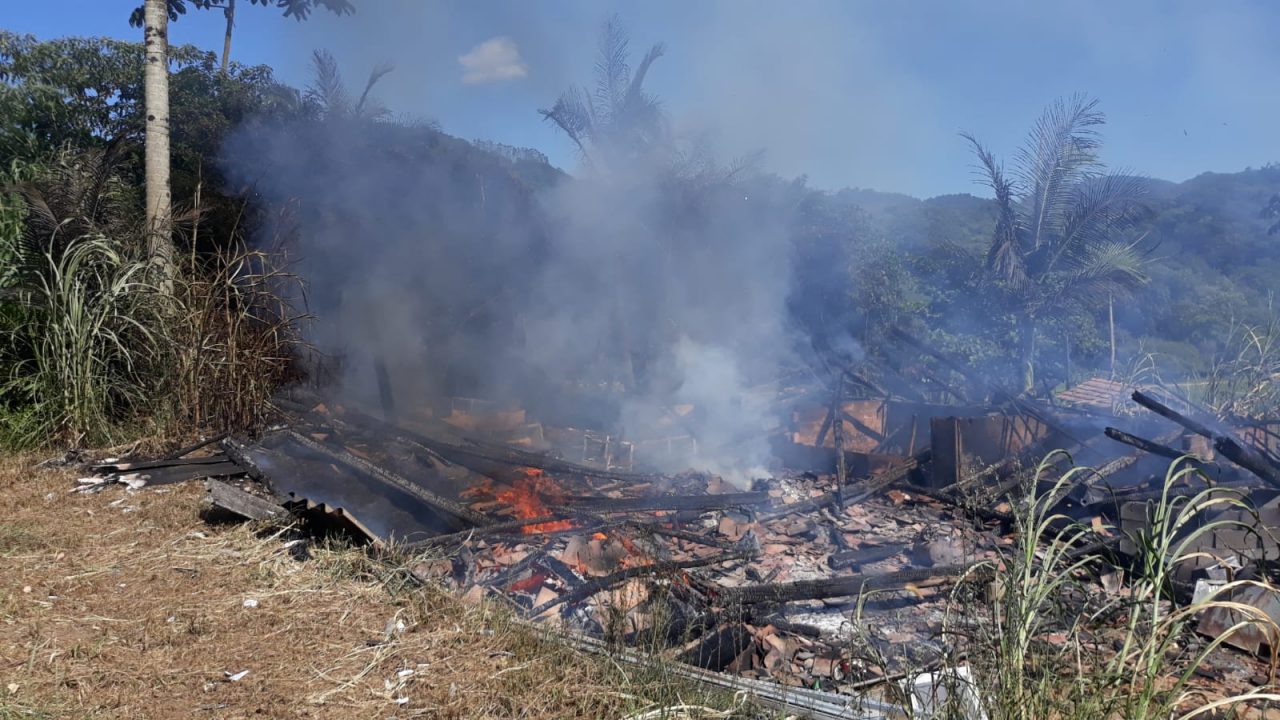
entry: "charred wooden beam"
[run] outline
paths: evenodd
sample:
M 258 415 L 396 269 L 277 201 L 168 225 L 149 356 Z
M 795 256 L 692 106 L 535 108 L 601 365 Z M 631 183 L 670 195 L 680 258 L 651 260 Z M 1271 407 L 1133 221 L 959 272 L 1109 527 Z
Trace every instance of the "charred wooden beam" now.
M 632 498 L 614 498 L 587 496 L 571 496 L 563 498 L 562 505 L 571 510 L 583 510 L 606 513 L 641 512 L 664 510 L 685 510 L 702 512 L 740 507 L 750 507 L 768 503 L 773 500 L 767 491 L 716 494 L 712 495 L 663 496 Z
M 1215 449 L 1225 457 L 1274 487 L 1280 488 L 1280 472 L 1256 451 L 1224 432 L 1218 432 L 1201 422 L 1181 414 L 1152 397 L 1140 391 L 1134 391 L 1132 399 L 1140 405 L 1188 429 L 1213 441 Z
M 527 616 L 535 618 L 562 604 L 579 602 L 597 593 L 605 591 L 629 579 L 649 575 L 663 575 L 689 569 L 738 560 L 750 559 L 753 555 L 747 552 L 737 551 L 701 559 L 663 562 L 642 566 L 627 568 L 583 584 L 530 610 Z
M 1054 431 L 1080 445 L 1085 444 L 1059 423 L 1031 402 L 989 382 L 958 362 L 924 343 L 899 328 L 891 328 L 891 333 L 901 341 L 931 356 L 947 367 L 955 371 L 977 386 L 985 388 L 1018 411 L 1032 417 Z
M 227 432 L 187 446 L 174 451 L 166 456 L 165 459 L 172 460 L 183 458 L 191 453 L 209 446 L 220 442 L 228 436 Z
M 985 564 L 914 569 L 873 575 L 861 575 L 750 586 L 728 589 L 721 596 L 719 603 L 726 606 L 766 603 L 779 603 L 840 597 L 857 597 L 869 592 L 899 590 L 914 587 L 925 587 L 967 581 L 988 581 L 994 577 L 995 570 Z
M 1152 454 L 1172 459 L 1186 458 L 1191 461 L 1199 464 L 1194 457 L 1188 457 L 1188 453 L 1176 449 L 1160 443 L 1131 434 L 1113 427 L 1107 427 L 1103 430 L 1106 436 L 1116 441 L 1139 449 Z
M 228 457 L 223 454 L 216 454 L 197 458 L 165 458 L 154 460 L 102 463 L 91 465 L 94 470 L 116 472 L 131 472 L 143 470 L 202 465 L 215 465 L 228 462 Z
M 288 517 L 290 513 L 282 506 L 249 493 L 226 483 L 208 479 L 205 484 L 208 492 L 204 502 L 213 509 L 226 512 L 245 519 L 258 521 Z

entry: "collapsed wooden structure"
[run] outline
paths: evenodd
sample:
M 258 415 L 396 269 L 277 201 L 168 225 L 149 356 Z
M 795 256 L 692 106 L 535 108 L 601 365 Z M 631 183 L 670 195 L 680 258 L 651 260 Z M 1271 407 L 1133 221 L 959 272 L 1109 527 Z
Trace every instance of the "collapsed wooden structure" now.
M 1229 565 L 1232 577 L 1268 578 L 1266 564 L 1277 548 L 1269 530 L 1280 530 L 1280 428 L 1266 423 L 1225 424 L 1166 391 L 1130 390 L 1132 406 L 1152 411 L 1119 416 L 1077 406 L 1053 407 L 1010 396 L 993 409 L 888 398 L 850 399 L 845 390 L 860 379 L 841 375 L 831 401 L 796 404 L 773 446 L 784 467 L 741 488 L 706 474 L 645 472 L 645 449 L 600 432 L 541 427 L 518 411 L 452 398 L 440 420 L 394 422 L 301 394 L 279 400 L 281 423 L 255 439 L 220 438 L 158 460 L 99 463 L 99 485 L 115 481 L 137 486 L 205 477 L 244 478 L 239 484 L 210 480 L 209 505 L 251 520 L 295 515 L 322 529 L 345 532 L 406 559 L 414 576 L 451 587 L 464 599 L 501 601 L 521 616 L 591 649 L 627 647 L 687 665 L 691 676 L 726 678 L 769 702 L 812 717 L 886 717 L 894 707 L 863 692 L 915 669 L 955 663 L 960 651 L 937 637 L 950 594 L 982 592 L 1014 527 L 1017 499 L 1030 491 L 1043 494 L 1076 465 L 1092 466 L 1053 498 L 1058 511 L 1087 525 L 1120 528 L 1074 550 L 1122 563 L 1126 537 L 1146 524 L 1170 459 L 1181 458 L 1200 471 L 1191 482 L 1237 491 L 1260 508 L 1257 532 L 1212 532 L 1200 544 L 1207 560 L 1178 569 L 1182 593 Z M 695 452 L 696 439 L 667 438 L 665 452 Z M 1235 643 L 1256 652 L 1265 638 Z M 1055 447 L 1068 450 L 1040 462 Z M 1208 630 L 1223 620 L 1206 618 Z M 1280 605 L 1261 597 L 1258 606 Z

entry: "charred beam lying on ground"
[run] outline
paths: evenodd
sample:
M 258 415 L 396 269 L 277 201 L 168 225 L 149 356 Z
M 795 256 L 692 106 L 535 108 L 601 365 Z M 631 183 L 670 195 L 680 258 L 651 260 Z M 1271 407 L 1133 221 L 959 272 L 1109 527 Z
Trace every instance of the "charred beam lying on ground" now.
M 99 471 L 116 472 L 136 471 L 161 468 L 215 464 L 227 462 L 228 458 L 222 454 L 214 454 L 208 456 L 193 458 L 168 458 L 152 460 L 106 462 L 90 465 L 91 469 Z
M 744 551 L 735 551 L 700 559 L 662 562 L 641 566 L 627 568 L 582 584 L 530 610 L 528 615 L 535 618 L 562 604 L 579 602 L 597 593 L 605 591 L 629 579 L 651 575 L 667 575 L 683 570 L 707 566 L 732 561 L 750 559 L 755 554 Z
M 208 491 L 203 503 L 215 510 L 231 514 L 244 519 L 258 521 L 286 518 L 291 514 L 286 509 L 278 504 L 259 497 L 229 484 L 213 480 L 207 480 L 205 484 Z
M 701 512 L 757 506 L 771 502 L 772 498 L 768 492 L 740 492 L 708 495 L 668 496 L 629 498 L 617 498 L 586 496 L 574 496 L 563 498 L 563 504 L 567 509 L 609 513 L 642 512 L 665 510 L 684 510 Z
M 1280 472 L 1256 451 L 1224 432 L 1218 432 L 1201 422 L 1181 414 L 1141 391 L 1134 391 L 1132 399 L 1140 405 L 1196 433 L 1213 441 L 1215 449 L 1225 457 L 1274 487 L 1280 488 Z
M 725 590 L 718 601 L 721 606 L 728 606 L 767 603 L 781 603 L 805 600 L 818 600 L 839 597 L 857 597 L 869 592 L 901 590 L 928 587 L 965 581 L 984 582 L 994 578 L 994 568 L 976 564 L 915 569 L 872 575 L 859 575 L 739 587 Z

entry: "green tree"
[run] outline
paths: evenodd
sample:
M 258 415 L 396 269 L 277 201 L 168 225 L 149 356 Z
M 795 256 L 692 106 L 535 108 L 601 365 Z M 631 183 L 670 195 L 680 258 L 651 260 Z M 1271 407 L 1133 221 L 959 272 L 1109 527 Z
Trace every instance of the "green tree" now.
M 224 74 L 228 72 L 233 30 L 236 16 L 237 0 L 164 0 L 167 4 L 167 13 L 170 20 L 175 21 L 191 7 L 202 10 L 219 9 L 223 11 L 226 23 L 223 51 L 221 57 L 221 69 Z M 356 7 L 348 0 L 248 0 L 251 4 L 276 7 L 282 10 L 285 17 L 293 17 L 299 20 L 305 20 L 314 8 L 323 8 L 340 16 L 354 12 Z M 130 23 L 136 27 L 142 27 L 144 20 L 143 6 L 134 10 L 130 18 Z
M 986 261 L 989 283 L 1005 294 L 1016 317 L 1016 332 L 1021 369 L 1021 389 L 1026 393 L 1034 389 L 1037 337 L 1043 322 L 1083 303 L 1104 302 L 1148 282 L 1145 272 L 1146 256 L 1130 233 L 1148 213 L 1141 203 L 1145 181 L 1133 175 L 1107 173 L 1098 155 L 1101 145 L 1097 129 L 1106 121 L 1095 100 L 1077 96 L 1056 102 L 1044 111 L 1015 157 L 1013 174 L 1008 176 L 993 154 L 972 135 L 965 134 L 979 161 L 986 182 L 994 191 L 998 214 Z

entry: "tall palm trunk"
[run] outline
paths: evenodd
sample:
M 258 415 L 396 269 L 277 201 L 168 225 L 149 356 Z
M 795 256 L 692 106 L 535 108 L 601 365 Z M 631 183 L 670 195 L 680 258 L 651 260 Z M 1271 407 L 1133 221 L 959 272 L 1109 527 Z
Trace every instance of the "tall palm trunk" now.
M 221 71 L 224 76 L 228 73 L 233 30 L 236 4 L 236 0 L 227 0 L 226 6 L 224 10 L 226 25 L 224 40 L 224 44 L 221 61 Z
M 167 29 L 168 19 L 166 0 L 146 0 L 144 7 L 144 42 L 145 48 L 144 95 L 146 112 L 145 135 L 145 177 L 148 254 L 160 273 L 166 290 L 170 289 L 173 275 L 173 248 L 171 234 L 171 221 L 168 55 Z

